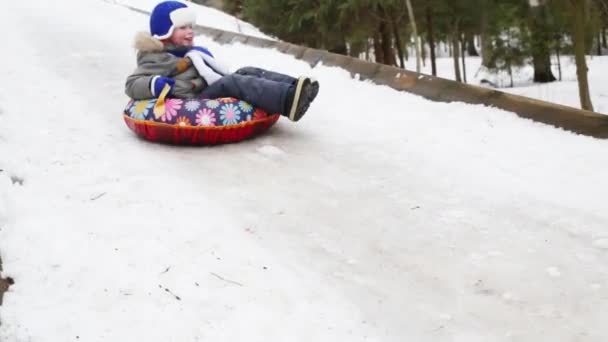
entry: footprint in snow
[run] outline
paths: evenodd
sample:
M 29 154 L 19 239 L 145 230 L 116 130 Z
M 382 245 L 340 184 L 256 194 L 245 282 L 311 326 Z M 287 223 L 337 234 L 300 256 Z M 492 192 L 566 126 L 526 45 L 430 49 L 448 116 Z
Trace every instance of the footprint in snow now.
M 22 186 L 24 182 L 24 179 L 21 177 L 13 175 L 11 175 L 10 178 L 13 185 L 20 185 Z

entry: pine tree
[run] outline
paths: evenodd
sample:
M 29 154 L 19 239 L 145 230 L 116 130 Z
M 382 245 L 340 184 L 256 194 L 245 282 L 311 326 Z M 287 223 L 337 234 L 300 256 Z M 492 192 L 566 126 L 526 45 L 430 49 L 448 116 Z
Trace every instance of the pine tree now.
M 534 82 L 544 83 L 556 81 L 551 69 L 551 44 L 554 33 L 554 29 L 551 24 L 551 19 L 549 10 L 545 0 L 533 2 L 532 0 L 529 9 L 529 18 L 530 44 L 534 70 Z

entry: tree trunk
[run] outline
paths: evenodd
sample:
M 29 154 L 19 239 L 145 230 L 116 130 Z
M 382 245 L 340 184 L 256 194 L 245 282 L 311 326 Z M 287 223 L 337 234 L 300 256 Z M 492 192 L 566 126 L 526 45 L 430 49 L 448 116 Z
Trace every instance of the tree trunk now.
M 388 26 L 386 22 L 382 21 L 380 23 L 379 32 L 381 39 L 381 48 L 383 52 L 383 59 L 382 63 L 388 65 L 395 66 L 396 64 L 395 55 L 392 44 L 392 37 Z
M 462 39 L 461 44 L 461 49 L 462 67 L 462 71 L 463 79 L 464 83 L 467 83 L 467 76 L 466 71 L 467 73 L 466 64 L 466 56 L 465 58 L 466 52 L 466 46 L 465 41 L 466 43 L 466 37 Z
M 487 0 L 483 2 L 481 10 L 481 48 L 482 66 L 487 67 L 485 68 L 493 69 L 495 66 L 493 62 L 493 45 L 491 36 L 489 32 L 489 8 L 493 4 L 487 4 Z
M 406 0 L 406 3 L 408 11 L 409 18 L 412 28 L 412 32 L 414 37 L 416 56 L 416 72 L 420 73 L 421 71 L 421 60 L 420 62 L 421 57 L 419 40 L 416 22 L 415 20 L 415 16 L 412 8 L 411 1 L 412 0 Z
M 509 61 L 508 66 L 508 72 L 510 79 L 510 88 L 512 88 L 514 87 L 514 83 L 512 67 L 511 63 Z
M 455 81 L 462 82 L 461 74 L 460 70 L 459 51 L 460 51 L 459 44 L 459 25 L 457 20 L 452 27 L 451 34 L 452 48 L 454 65 L 455 77 Z
M 394 36 L 395 36 L 396 45 L 401 69 L 405 69 L 403 46 L 398 28 L 393 15 L 391 15 L 391 21 L 390 21 Z
M 562 80 L 562 74 L 561 59 L 560 54 L 561 56 L 561 45 L 560 41 L 561 37 L 557 39 L 556 46 L 556 53 L 558 69 L 558 78 L 561 83 Z
M 451 35 L 448 35 L 447 40 L 449 41 L 447 42 L 446 43 L 448 51 L 448 55 L 451 59 L 452 58 L 454 57 L 453 50 L 453 43 Z
M 471 33 L 467 33 L 466 36 L 466 50 L 470 57 L 471 56 L 475 56 L 475 57 L 479 56 L 479 54 L 476 48 L 475 43 L 475 35 Z
M 341 42 L 327 49 L 330 52 L 340 54 L 347 56 L 349 55 L 347 45 L 345 40 L 342 40 Z
M 365 41 L 361 40 L 353 40 L 348 43 L 348 48 L 349 46 L 348 52 L 348 56 L 356 58 L 360 58 L 361 56 L 365 51 L 367 47 Z
M 510 78 L 510 88 L 514 87 L 513 73 L 512 64 L 512 59 L 508 57 L 506 61 L 508 73 Z M 512 33 L 512 29 L 508 29 L 508 37 L 506 41 L 507 49 L 507 51 L 511 51 Z
M 427 29 L 430 52 L 432 71 L 432 76 L 437 76 L 436 56 L 435 51 L 435 45 L 432 16 L 433 17 L 431 6 L 429 2 L 432 0 L 427 0 L 426 13 Z
M 420 37 L 421 55 L 421 60 L 423 69 L 424 68 L 426 68 L 426 62 L 427 56 L 426 45 L 425 36 L 423 35 L 418 36 Z
M 591 101 L 588 80 L 588 70 L 585 53 L 586 52 L 585 41 L 585 22 L 586 0 L 570 0 L 570 3 L 573 7 L 575 17 L 573 30 L 574 32 L 573 38 L 575 53 L 580 102 L 583 109 L 593 111 L 593 106 Z
M 380 63 L 383 64 L 384 62 L 384 56 L 382 47 L 381 40 L 379 33 L 375 33 L 373 40 L 373 45 L 375 60 L 376 63 Z
M 532 44 L 532 52 L 534 71 L 534 82 L 541 83 L 546 83 L 555 81 L 556 79 L 551 70 L 551 57 L 549 44 L 551 40 L 550 30 L 548 30 L 547 19 L 547 12 L 546 5 L 541 3 L 530 8 L 530 21 Z
M 541 55 L 537 55 L 533 56 L 534 74 L 534 82 L 541 83 L 546 83 L 555 81 L 556 79 L 552 72 L 551 67 L 551 57 L 549 53 L 544 53 Z

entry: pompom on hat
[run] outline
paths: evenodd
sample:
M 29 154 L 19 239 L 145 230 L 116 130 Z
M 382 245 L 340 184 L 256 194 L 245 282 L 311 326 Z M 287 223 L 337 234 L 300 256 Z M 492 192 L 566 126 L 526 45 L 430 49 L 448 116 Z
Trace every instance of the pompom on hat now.
M 170 38 L 175 28 L 188 25 L 193 25 L 196 21 L 196 16 L 193 10 L 192 10 L 182 3 L 177 1 L 164 1 L 155 6 L 150 17 L 150 32 L 153 37 L 157 39 L 162 40 Z

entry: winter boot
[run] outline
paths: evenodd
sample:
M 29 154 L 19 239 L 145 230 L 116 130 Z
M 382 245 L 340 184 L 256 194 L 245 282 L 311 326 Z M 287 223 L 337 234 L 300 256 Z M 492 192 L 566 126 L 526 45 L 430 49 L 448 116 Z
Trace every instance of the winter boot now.
M 310 102 L 312 103 L 318 94 L 320 86 L 319 87 L 319 83 L 316 79 L 312 78 L 311 79 L 311 86 L 312 90 L 311 93 Z
M 303 76 L 304 77 L 300 77 L 294 86 L 293 93 L 289 95 L 287 103 L 287 109 L 284 114 L 291 120 L 295 122 L 299 121 L 308 109 L 311 103 L 314 98 L 313 96 L 314 88 L 312 84 L 311 79 Z M 318 92 L 318 86 L 317 89 Z

